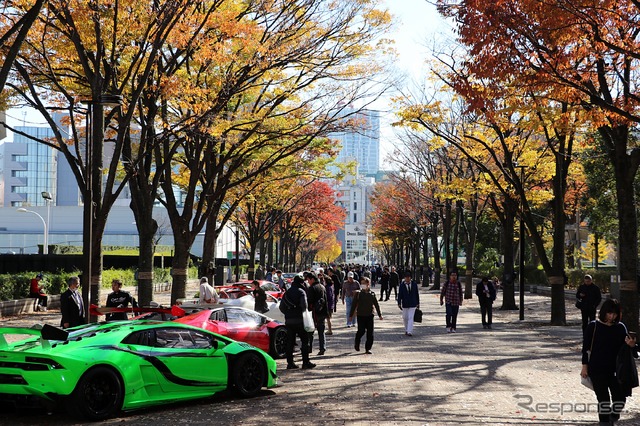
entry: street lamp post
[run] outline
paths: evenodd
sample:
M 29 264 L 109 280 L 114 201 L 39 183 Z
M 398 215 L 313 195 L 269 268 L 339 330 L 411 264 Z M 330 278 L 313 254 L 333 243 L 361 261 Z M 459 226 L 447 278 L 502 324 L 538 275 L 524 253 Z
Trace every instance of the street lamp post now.
M 30 213 L 36 215 L 42 221 L 44 229 L 44 239 L 43 254 L 47 255 L 47 224 L 42 216 L 36 212 L 25 208 L 18 208 L 17 211 L 23 213 Z
M 85 155 L 85 173 L 84 212 L 83 224 L 85 240 L 83 244 L 84 268 L 82 276 L 86 275 L 82 291 L 84 306 L 88 307 L 91 303 L 99 304 L 99 280 L 93 280 L 93 249 L 94 243 L 93 220 L 95 212 L 94 184 L 102 185 L 101 173 L 102 149 L 95 150 L 95 135 L 99 136 L 102 145 L 104 137 L 104 125 L 103 106 L 116 107 L 122 105 L 122 95 L 116 95 L 102 94 L 96 99 L 85 100 L 80 102 L 87 105 L 86 122 Z M 96 323 L 97 317 L 91 316 L 88 320 Z M 100 167 L 95 168 L 96 162 Z M 100 116 L 96 119 L 98 112 Z
M 43 253 L 48 254 L 49 237 L 50 225 L 50 216 L 52 196 L 49 192 L 43 191 L 41 194 L 47 205 L 47 217 L 46 224 L 47 224 L 45 233 Z

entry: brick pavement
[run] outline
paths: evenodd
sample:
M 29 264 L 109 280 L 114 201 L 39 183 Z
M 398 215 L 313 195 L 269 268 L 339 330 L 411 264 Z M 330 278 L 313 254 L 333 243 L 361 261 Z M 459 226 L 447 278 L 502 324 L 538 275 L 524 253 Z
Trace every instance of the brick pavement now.
M 317 344 L 312 359 L 318 366 L 312 370 L 285 370 L 286 360 L 277 360 L 282 385 L 262 397 L 249 400 L 223 399 L 214 406 L 215 411 L 224 414 L 215 421 L 220 424 L 267 424 L 430 425 L 597 425 L 593 393 L 579 384 L 581 334 L 578 313 L 571 303 L 567 303 L 568 327 L 552 327 L 547 325 L 550 315 L 550 299 L 545 296 L 526 294 L 525 321 L 518 321 L 518 311 L 494 311 L 494 328 L 486 331 L 481 326 L 479 308 L 475 299 L 466 301 L 460 312 L 457 334 L 446 334 L 444 324 L 444 307 L 440 307 L 437 293 L 421 288 L 421 296 L 424 322 L 416 327 L 413 338 L 404 336 L 400 312 L 394 301 L 382 302 L 384 321 L 377 320 L 373 356 L 353 350 L 354 329 L 345 328 L 344 307 L 340 304 L 334 318 L 334 335 L 328 337 L 328 351 L 323 357 L 316 356 Z M 148 411 L 141 414 L 135 412 L 114 420 L 117 424 L 162 424 L 167 413 Z M 640 425 L 640 406 L 636 398 L 631 397 L 619 425 Z M 31 314 L 22 318 L 2 322 L 7 325 L 18 325 L 40 320 L 59 322 L 59 312 Z M 189 412 L 189 407 L 170 407 L 166 410 Z M 502 304 L 499 292 L 496 309 Z

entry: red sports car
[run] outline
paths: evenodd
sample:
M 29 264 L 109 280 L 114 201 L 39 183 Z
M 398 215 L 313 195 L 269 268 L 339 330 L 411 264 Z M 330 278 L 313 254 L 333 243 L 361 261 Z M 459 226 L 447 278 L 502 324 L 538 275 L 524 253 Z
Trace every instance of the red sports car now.
M 282 323 L 272 320 L 266 316 L 257 312 L 240 307 L 232 306 L 226 306 L 218 308 L 205 309 L 174 320 L 174 321 L 195 326 L 217 333 L 235 340 L 248 343 L 261 349 L 278 358 L 286 356 L 286 349 L 287 333 L 286 328 Z

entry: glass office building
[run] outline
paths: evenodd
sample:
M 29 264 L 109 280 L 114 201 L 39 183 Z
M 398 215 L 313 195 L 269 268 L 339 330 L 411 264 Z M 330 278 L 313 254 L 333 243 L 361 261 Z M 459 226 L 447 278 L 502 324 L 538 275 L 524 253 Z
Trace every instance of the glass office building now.
M 14 133 L 14 143 L 3 143 L 3 171 L 4 191 L 1 202 L 7 207 L 43 206 L 47 203 L 42 196 L 42 192 L 55 193 L 57 172 L 57 151 L 45 145 L 32 140 L 22 134 Z M 42 127 L 18 126 L 16 130 L 41 138 L 53 137 L 53 133 L 50 128 Z

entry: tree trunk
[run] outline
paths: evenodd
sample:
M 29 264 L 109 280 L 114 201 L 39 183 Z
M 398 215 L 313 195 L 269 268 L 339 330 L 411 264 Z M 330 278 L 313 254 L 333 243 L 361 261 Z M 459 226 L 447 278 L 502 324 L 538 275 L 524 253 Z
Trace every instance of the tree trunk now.
M 445 214 L 443 222 L 443 247 L 445 258 L 445 264 L 447 273 L 454 271 L 456 267 L 455 263 L 453 263 L 451 255 L 451 232 L 452 228 L 451 205 L 448 201 L 445 206 Z
M 192 242 L 187 241 L 188 237 L 182 236 L 180 230 L 175 227 L 174 230 L 174 252 L 172 270 L 171 269 L 172 279 L 171 304 L 176 304 L 177 300 L 186 297 L 186 287 L 188 275 L 189 256 L 189 252 Z M 186 230 L 184 234 L 189 234 Z
M 503 302 L 500 310 L 517 310 L 518 308 L 515 302 L 515 293 L 514 246 L 514 234 L 515 212 L 505 208 L 504 217 L 502 222 L 503 230 L 503 239 L 504 267 L 502 280 L 503 288 Z
M 431 288 L 433 290 L 440 290 L 441 274 L 441 263 L 439 246 L 438 242 L 437 227 L 437 221 L 433 223 L 434 231 L 432 237 L 432 245 L 434 257 L 434 282 Z
M 138 292 L 138 302 L 140 306 L 150 306 L 150 303 L 153 299 L 153 266 L 155 247 L 155 231 L 149 230 L 139 231 L 139 252 L 137 278 Z M 151 223 L 157 226 L 154 219 Z
M 203 249 L 201 271 L 201 275 L 207 277 L 210 283 L 215 283 L 214 278 L 216 254 L 216 247 L 218 236 L 216 219 L 218 211 L 217 209 L 211 208 L 210 214 L 205 227 L 205 232 L 203 242 Z
M 430 279 L 428 271 L 428 265 L 430 264 L 429 257 L 429 234 L 427 230 L 423 229 L 424 232 L 422 234 L 424 238 L 422 247 L 423 251 L 422 255 L 423 259 L 422 281 L 422 287 L 429 287 L 430 283 Z
M 635 175 L 638 168 L 637 164 L 638 150 L 634 150 L 637 159 L 634 163 L 626 151 L 626 144 L 621 141 L 616 141 L 614 169 L 616 181 L 617 201 L 619 228 L 618 226 L 620 286 L 620 300 L 622 307 L 622 319 L 629 330 L 637 332 L 639 324 L 638 311 L 639 307 L 638 302 L 638 244 L 637 240 L 638 230 L 636 211 L 637 207 L 635 199 L 634 184 Z
M 132 198 L 130 205 L 135 218 L 139 239 L 139 251 L 137 281 L 138 289 L 138 301 L 140 306 L 149 306 L 153 298 L 153 275 L 155 243 L 155 237 L 158 230 L 158 225 L 155 219 L 153 219 L 153 209 L 156 191 L 149 189 L 148 177 L 141 169 L 129 182 L 129 186 Z

